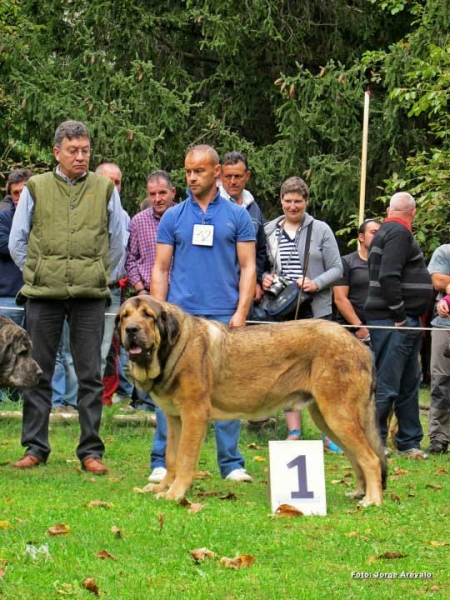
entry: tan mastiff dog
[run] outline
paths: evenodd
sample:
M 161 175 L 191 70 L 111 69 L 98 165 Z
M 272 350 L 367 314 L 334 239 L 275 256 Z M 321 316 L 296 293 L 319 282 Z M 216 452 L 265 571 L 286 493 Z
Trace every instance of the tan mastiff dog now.
M 374 389 L 372 358 L 369 350 L 338 324 L 323 320 L 295 321 L 232 329 L 218 323 L 189 315 L 173 304 L 157 301 L 149 295 L 130 298 L 121 306 L 117 321 L 122 343 L 129 354 L 131 375 L 140 388 L 149 393 L 166 414 L 168 430 L 166 457 L 167 474 L 161 483 L 146 487 L 165 499 L 178 500 L 184 497 L 191 485 L 195 475 L 201 447 L 211 420 L 224 420 L 263 416 L 287 407 L 295 410 L 307 407 L 316 425 L 344 450 L 355 471 L 357 485 L 352 497 L 361 497 L 363 505 L 382 504 L 382 491 L 386 478 L 386 461 L 375 422 Z

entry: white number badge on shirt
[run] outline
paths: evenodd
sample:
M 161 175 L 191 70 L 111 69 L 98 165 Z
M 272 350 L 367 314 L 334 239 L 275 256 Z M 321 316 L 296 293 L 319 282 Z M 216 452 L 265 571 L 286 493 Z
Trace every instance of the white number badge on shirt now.
M 213 247 L 214 225 L 194 224 L 193 230 L 192 245 L 206 246 Z

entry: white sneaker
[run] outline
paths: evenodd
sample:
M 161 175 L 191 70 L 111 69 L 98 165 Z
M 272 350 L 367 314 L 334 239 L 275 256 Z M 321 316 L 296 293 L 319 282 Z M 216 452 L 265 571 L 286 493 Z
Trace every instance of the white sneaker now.
M 230 481 L 243 482 L 252 482 L 253 480 L 251 476 L 247 473 L 245 469 L 241 468 L 240 469 L 236 469 L 232 471 L 227 475 L 225 479 Z
M 164 478 L 167 472 L 167 469 L 163 467 L 157 467 L 153 469 L 148 478 L 148 482 L 149 481 L 153 483 L 160 483 Z

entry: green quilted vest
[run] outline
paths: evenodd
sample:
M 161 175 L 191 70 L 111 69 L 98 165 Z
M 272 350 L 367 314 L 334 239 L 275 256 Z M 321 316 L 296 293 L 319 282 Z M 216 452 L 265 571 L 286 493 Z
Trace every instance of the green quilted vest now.
M 34 210 L 32 218 L 32 226 L 28 242 L 27 259 L 23 271 L 24 285 L 20 293 L 29 298 L 41 298 L 64 299 L 73 297 L 108 298 L 109 262 L 110 263 L 107 207 L 114 188 L 113 183 L 106 178 L 90 172 L 72 185 L 67 184 L 55 171 L 33 177 L 26 183 L 34 202 Z

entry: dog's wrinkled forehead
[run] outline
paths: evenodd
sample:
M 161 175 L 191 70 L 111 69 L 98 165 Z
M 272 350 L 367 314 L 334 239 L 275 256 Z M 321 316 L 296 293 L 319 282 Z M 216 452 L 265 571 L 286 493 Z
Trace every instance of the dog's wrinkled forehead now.
M 122 321 L 135 316 L 141 316 L 145 318 L 150 318 L 156 320 L 161 314 L 161 306 L 159 303 L 149 296 L 140 296 L 138 297 L 134 297 L 129 299 L 122 304 L 119 315 Z

